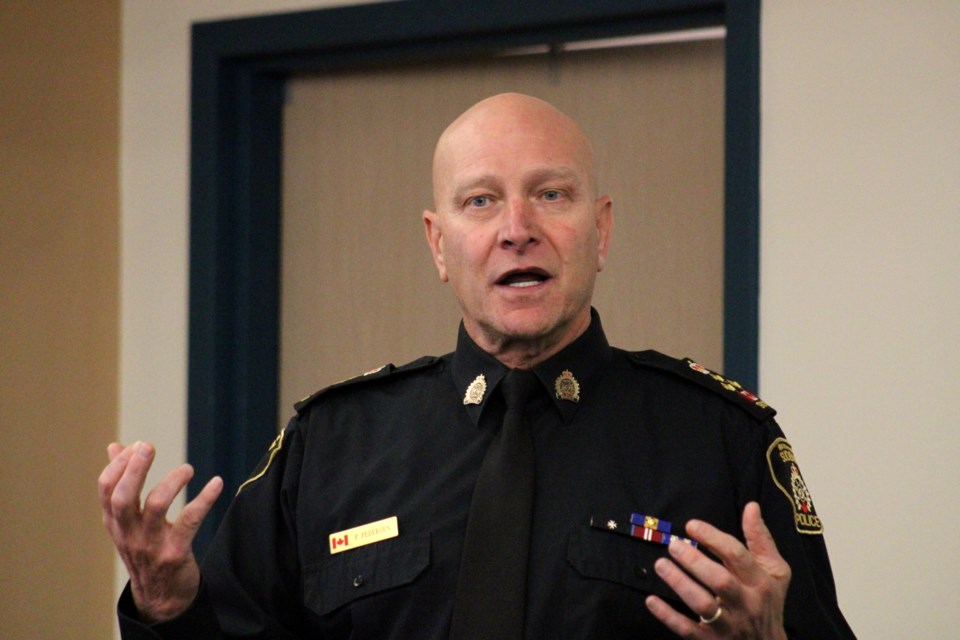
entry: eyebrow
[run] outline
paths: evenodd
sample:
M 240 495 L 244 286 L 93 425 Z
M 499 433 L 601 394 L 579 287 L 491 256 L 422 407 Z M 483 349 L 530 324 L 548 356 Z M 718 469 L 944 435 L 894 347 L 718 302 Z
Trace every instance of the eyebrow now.
M 576 187 L 580 187 L 582 183 L 579 172 L 570 167 L 562 166 L 558 167 L 548 167 L 541 169 L 534 170 L 529 176 L 529 182 L 534 183 L 538 183 L 553 180 L 558 180 L 570 182 Z
M 525 183 L 534 184 L 556 180 L 570 182 L 578 193 L 584 186 L 579 173 L 575 169 L 565 166 L 545 167 L 532 170 L 525 177 Z M 468 192 L 477 188 L 500 184 L 500 178 L 493 174 L 483 174 L 476 177 L 454 190 L 452 197 L 453 204 L 459 205 L 465 197 Z
M 500 181 L 492 174 L 484 174 L 470 180 L 470 181 L 455 189 L 452 195 L 452 204 L 459 205 L 464 199 L 467 193 L 475 189 L 483 187 L 488 187 L 496 184 Z

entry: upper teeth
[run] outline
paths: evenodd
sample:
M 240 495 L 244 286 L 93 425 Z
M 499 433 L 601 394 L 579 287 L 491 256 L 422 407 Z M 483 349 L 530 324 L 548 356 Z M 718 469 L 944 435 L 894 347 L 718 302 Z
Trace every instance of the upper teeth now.
M 533 286 L 539 283 L 539 280 L 535 279 L 531 279 L 533 280 L 529 280 L 514 282 L 511 283 L 507 286 L 516 287 L 524 287 Z

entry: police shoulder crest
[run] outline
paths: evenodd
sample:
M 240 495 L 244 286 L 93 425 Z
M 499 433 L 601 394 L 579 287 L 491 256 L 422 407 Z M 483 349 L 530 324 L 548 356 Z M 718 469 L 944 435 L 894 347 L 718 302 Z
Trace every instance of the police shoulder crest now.
M 705 367 L 688 358 L 679 360 L 653 350 L 630 353 L 631 359 L 638 365 L 668 371 L 714 392 L 738 404 L 759 420 L 771 418 L 777 413 L 774 409 L 739 383 Z
M 819 535 L 823 534 L 823 525 L 815 510 L 810 492 L 805 483 L 799 469 L 797 461 L 791 446 L 785 438 L 779 437 L 774 440 L 767 450 L 767 461 L 774 483 L 790 502 L 794 513 L 796 529 L 800 534 Z
M 426 356 L 396 368 L 393 364 L 387 364 L 376 368 L 359 375 L 328 386 L 294 404 L 295 409 L 299 414 L 316 400 L 335 390 L 373 382 L 409 372 L 420 370 L 434 365 L 440 362 L 440 358 L 432 356 Z

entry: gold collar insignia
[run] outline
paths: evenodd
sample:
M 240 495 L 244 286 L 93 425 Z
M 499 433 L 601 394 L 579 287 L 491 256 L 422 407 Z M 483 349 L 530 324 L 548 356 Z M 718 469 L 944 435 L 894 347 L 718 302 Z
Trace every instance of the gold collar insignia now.
M 463 401 L 463 405 L 477 405 L 481 404 L 487 388 L 486 380 L 484 375 L 480 374 L 471 382 L 466 391 Z
M 569 370 L 565 370 L 560 374 L 555 381 L 555 385 L 556 397 L 561 400 L 572 401 L 570 402 L 578 403 L 580 399 L 580 386 L 577 380 Z

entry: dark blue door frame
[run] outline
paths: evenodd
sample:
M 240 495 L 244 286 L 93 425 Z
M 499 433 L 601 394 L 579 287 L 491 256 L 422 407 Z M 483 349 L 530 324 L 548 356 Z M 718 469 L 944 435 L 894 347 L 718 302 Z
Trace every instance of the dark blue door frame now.
M 285 80 L 294 73 L 488 54 L 505 48 L 726 25 L 724 357 L 725 372 L 756 389 L 758 347 L 759 229 L 759 0 L 702 1 L 576 0 L 477 1 L 452 4 L 433 0 L 409 0 L 196 24 L 192 35 L 188 459 L 197 471 L 187 493 L 192 498 L 212 475 L 222 475 L 229 496 L 246 478 L 275 436 L 278 389 L 281 181 L 281 115 Z M 220 499 L 194 544 L 199 554 L 206 548 L 230 500 Z

